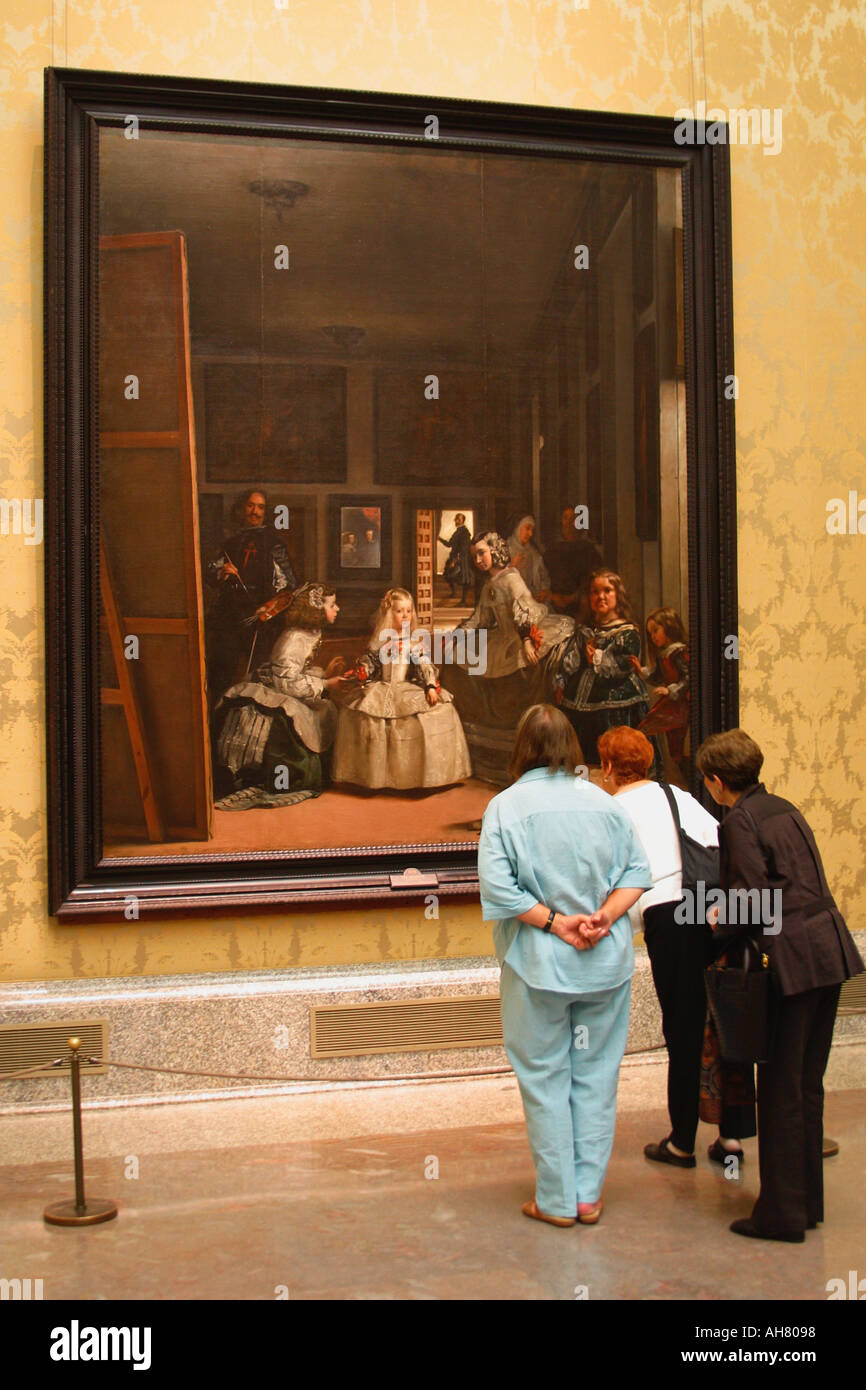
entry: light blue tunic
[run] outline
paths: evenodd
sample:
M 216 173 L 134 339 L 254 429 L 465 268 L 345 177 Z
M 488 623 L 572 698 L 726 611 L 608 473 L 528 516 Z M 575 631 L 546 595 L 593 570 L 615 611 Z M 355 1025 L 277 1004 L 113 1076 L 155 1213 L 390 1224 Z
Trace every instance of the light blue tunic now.
M 579 951 L 555 936 L 515 919 L 538 902 L 563 914 L 596 912 L 615 888 L 649 888 L 653 882 L 650 868 L 629 815 L 608 795 L 586 779 L 561 770 L 553 774 L 544 768 L 527 771 L 514 785 L 491 799 L 483 819 L 478 858 L 482 913 L 485 921 L 494 921 L 494 945 L 500 964 L 506 962 L 532 988 L 583 996 L 614 988 L 631 978 L 634 968 L 632 930 L 627 913 L 621 916 L 595 948 Z
M 539 902 L 564 914 L 596 912 L 614 888 L 649 888 L 653 878 L 630 817 L 612 798 L 586 780 L 567 773 L 534 768 L 490 802 L 484 817 L 479 848 L 479 872 L 483 918 L 495 921 L 494 942 L 502 968 L 501 1001 L 504 1043 L 520 1087 L 536 1175 L 536 1202 L 542 1213 L 573 1218 L 579 1202 L 595 1202 L 601 1195 L 613 1143 L 618 1073 L 627 1040 L 631 978 L 634 967 L 632 928 L 624 913 L 595 947 L 581 951 L 515 918 Z

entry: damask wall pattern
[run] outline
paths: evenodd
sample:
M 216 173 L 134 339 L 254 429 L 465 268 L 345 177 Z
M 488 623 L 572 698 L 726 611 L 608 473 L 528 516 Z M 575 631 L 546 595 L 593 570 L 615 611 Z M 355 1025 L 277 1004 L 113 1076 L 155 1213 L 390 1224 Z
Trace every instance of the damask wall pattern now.
M 42 69 L 51 65 L 421 93 L 669 115 L 700 100 L 720 109 L 757 107 L 781 113 L 781 149 L 745 144 L 732 149 L 739 558 L 741 721 L 765 747 L 767 785 L 801 804 L 816 829 L 833 886 L 853 928 L 866 925 L 863 829 L 866 819 L 866 729 L 862 695 L 866 665 L 866 535 L 828 534 L 827 503 L 855 492 L 866 504 L 866 343 L 863 242 L 866 225 L 866 11 L 853 0 L 656 0 L 650 5 L 627 0 L 186 0 L 4 0 L 0 23 L 0 114 L 5 136 L 0 154 L 0 441 L 2 497 L 41 498 L 43 483 L 41 408 Z M 476 906 L 442 904 L 440 920 L 426 920 L 422 909 L 386 908 L 267 918 L 60 928 L 46 913 L 42 548 L 21 534 L 0 537 L 0 840 L 3 844 L 0 979 L 15 980 L 218 971 L 489 954 L 491 941 Z

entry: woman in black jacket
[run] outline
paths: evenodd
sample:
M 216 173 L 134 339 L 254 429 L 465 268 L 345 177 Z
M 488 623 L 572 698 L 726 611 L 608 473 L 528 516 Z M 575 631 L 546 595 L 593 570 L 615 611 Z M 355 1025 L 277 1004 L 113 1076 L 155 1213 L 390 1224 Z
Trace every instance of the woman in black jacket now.
M 697 751 L 696 762 L 710 796 L 727 811 L 720 829 L 721 886 L 730 905 L 732 891 L 757 890 L 761 893 L 761 920 L 744 925 L 731 922 L 737 914 L 727 910 L 727 923 L 717 926 L 717 946 L 743 935 L 754 935 L 767 955 L 780 998 L 769 1060 L 759 1065 L 757 1095 L 761 1191 L 750 1217 L 733 1221 L 731 1231 L 744 1236 L 798 1242 L 823 1219 L 822 1129 L 823 1119 L 823 1076 L 828 1061 L 841 984 L 865 967 L 830 891 L 813 834 L 801 813 L 792 804 L 769 793 L 758 779 L 764 758 L 759 746 L 740 728 L 710 736 Z

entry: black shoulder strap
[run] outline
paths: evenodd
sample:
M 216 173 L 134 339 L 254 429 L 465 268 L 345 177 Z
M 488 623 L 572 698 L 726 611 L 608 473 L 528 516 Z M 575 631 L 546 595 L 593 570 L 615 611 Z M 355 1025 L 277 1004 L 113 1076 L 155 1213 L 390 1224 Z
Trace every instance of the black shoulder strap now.
M 658 784 L 664 793 L 668 801 L 677 830 L 678 836 L 682 837 L 682 828 L 676 799 L 669 784 L 659 780 Z

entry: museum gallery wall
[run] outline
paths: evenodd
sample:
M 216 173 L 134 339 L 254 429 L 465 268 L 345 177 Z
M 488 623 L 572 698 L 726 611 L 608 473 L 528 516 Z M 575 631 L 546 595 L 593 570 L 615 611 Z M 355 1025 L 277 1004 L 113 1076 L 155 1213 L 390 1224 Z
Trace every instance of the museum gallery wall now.
M 434 4 L 428 23 L 440 36 L 431 50 L 413 14 L 388 38 L 391 7 L 372 5 L 370 23 L 346 30 L 337 8 L 296 14 L 290 32 L 277 12 L 250 34 L 230 5 L 200 6 L 132 22 L 124 5 L 97 16 L 70 7 L 59 29 L 48 24 L 54 6 L 32 4 L 14 37 L 0 36 L 8 79 L 1 105 L 12 140 L 2 174 L 6 225 L 3 445 L 9 492 L 40 495 L 42 455 L 38 402 L 41 304 L 35 295 L 42 230 L 38 168 L 42 135 L 41 69 L 51 64 L 164 72 L 193 70 L 216 77 L 383 87 L 666 114 L 689 102 L 695 78 L 725 105 L 775 104 L 789 85 L 792 24 L 803 55 L 795 105 L 786 114 L 784 153 L 770 161 L 759 147 L 732 150 L 736 359 L 742 390 L 737 406 L 740 551 L 740 675 L 744 720 L 765 746 L 776 787 L 804 804 L 829 841 L 828 866 L 852 903 L 862 874 L 854 828 L 862 817 L 862 747 L 852 733 L 859 721 L 857 623 L 863 603 L 863 573 L 851 546 L 828 539 L 823 527 L 825 498 L 837 495 L 857 468 L 858 367 L 836 330 L 846 306 L 864 200 L 849 168 L 857 140 L 844 113 L 858 83 L 856 57 L 834 5 L 819 20 L 784 9 L 762 39 L 750 9 L 731 5 L 703 37 L 696 72 L 688 70 L 686 22 L 676 5 L 637 18 L 593 7 L 557 18 L 557 43 L 546 43 L 548 15 L 528 17 L 517 3 L 485 8 L 458 32 Z M 1 555 L 8 603 L 2 626 L 7 707 L 3 815 L 10 853 L 7 863 L 9 916 L 2 969 L 6 978 L 137 973 L 274 964 L 474 954 L 488 939 L 474 906 L 442 905 L 442 920 L 428 921 L 413 908 L 333 908 L 325 932 L 315 915 L 270 922 L 235 916 L 217 924 L 132 920 L 122 930 L 58 927 L 45 910 L 41 564 L 39 551 L 5 537 Z M 836 653 L 833 702 L 820 683 L 797 678 L 837 628 L 850 634 Z M 829 759 L 843 770 L 828 787 L 815 771 Z M 818 236 L 823 249 L 817 259 L 804 253 Z M 662 71 L 655 55 L 667 51 L 672 61 Z

